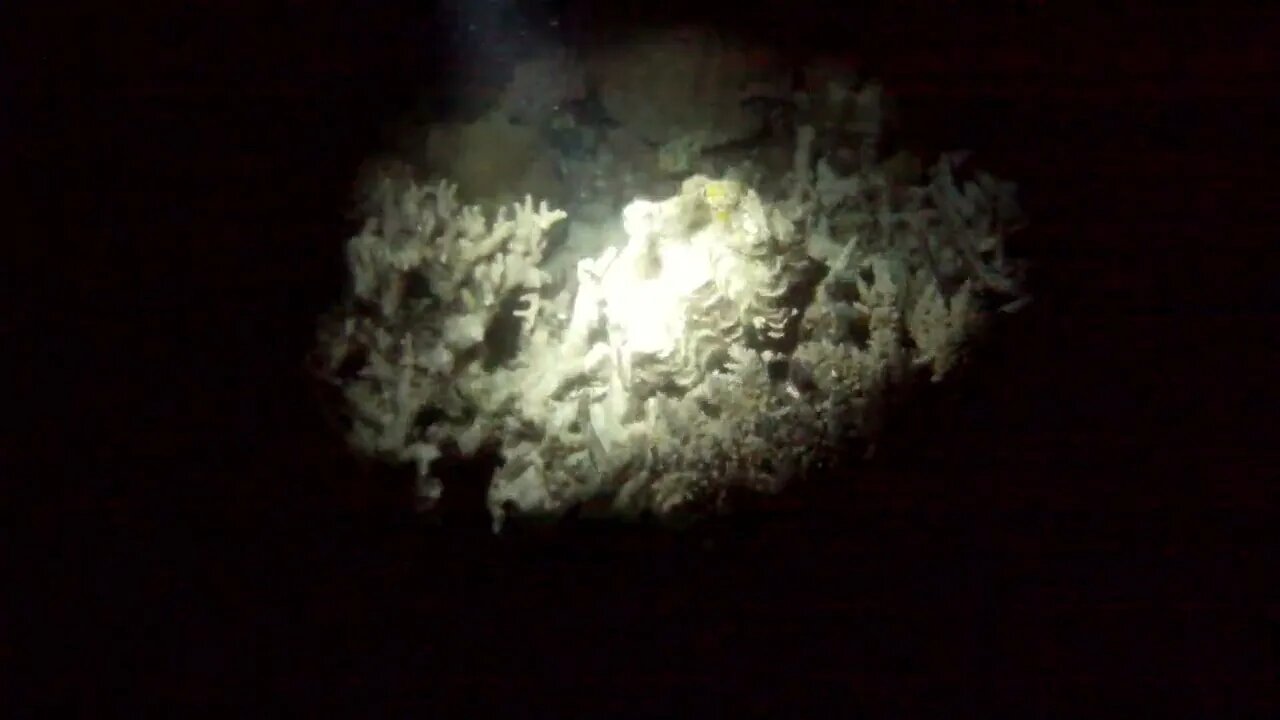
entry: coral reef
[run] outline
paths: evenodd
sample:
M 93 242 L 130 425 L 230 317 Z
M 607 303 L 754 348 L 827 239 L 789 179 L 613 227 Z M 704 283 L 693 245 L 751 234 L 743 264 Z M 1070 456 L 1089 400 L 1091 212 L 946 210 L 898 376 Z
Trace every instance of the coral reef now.
M 607 104 L 623 127 L 601 128 L 601 137 L 624 132 L 649 139 L 647 163 L 661 172 L 701 168 L 671 186 L 658 177 L 635 179 L 631 194 L 598 178 L 619 159 L 602 147 L 587 158 L 564 151 L 559 161 L 595 169 L 591 184 L 572 184 L 576 200 L 566 212 L 533 202 L 461 204 L 450 181 L 422 184 L 411 172 L 375 172 L 361 205 L 371 217 L 347 248 L 353 288 L 349 300 L 322 319 L 318 357 L 322 377 L 341 389 L 352 421 L 349 442 L 362 453 L 417 465 L 420 498 L 429 507 L 444 489 L 432 466 L 445 454 L 496 453 L 500 463 L 489 484 L 487 501 L 497 529 L 508 515 L 555 515 L 580 505 L 622 515 L 651 512 L 661 515 L 722 505 L 734 489 L 772 493 L 842 452 L 854 437 L 874 445 L 891 399 L 912 383 L 946 378 L 994 313 L 1023 303 L 1022 266 L 1005 255 L 1002 240 L 1022 224 L 1012 186 L 980 172 L 962 181 L 963 154 L 942 155 L 924 178 L 912 156 L 880 157 L 881 104 L 878 85 L 833 82 L 820 97 L 796 94 L 788 129 L 729 159 L 682 157 L 674 168 L 660 145 L 715 126 L 742 137 L 723 105 L 702 105 L 713 116 L 657 128 L 658 115 L 642 108 L 654 90 L 611 61 L 595 74 L 606 76 Z M 503 103 L 547 124 L 559 105 L 539 102 L 533 90 L 510 89 Z M 672 92 L 684 103 L 690 90 L 685 76 Z M 556 92 L 583 95 L 576 79 Z M 729 97 L 748 73 L 734 70 Z M 444 161 L 433 169 L 438 177 L 458 165 Z M 563 241 L 552 230 L 571 215 Z M 715 74 L 742 66 L 716 60 Z M 541 77 L 532 65 L 516 78 Z

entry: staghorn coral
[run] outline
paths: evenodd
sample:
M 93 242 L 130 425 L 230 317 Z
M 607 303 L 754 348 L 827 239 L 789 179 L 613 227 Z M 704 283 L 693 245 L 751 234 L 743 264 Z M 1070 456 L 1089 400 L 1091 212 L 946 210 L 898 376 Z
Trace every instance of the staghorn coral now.
M 547 230 L 565 214 L 531 201 L 502 208 L 491 219 L 477 206 L 459 205 L 455 187 L 443 181 L 431 188 L 387 179 L 375 185 L 369 195 L 382 208 L 347 245 L 348 264 L 352 278 L 352 299 L 344 311 L 326 318 L 321 327 L 323 374 L 342 385 L 354 415 L 350 441 L 355 447 L 379 456 L 417 462 L 422 476 L 439 453 L 438 440 L 450 434 L 445 427 L 474 413 L 475 399 L 467 394 L 465 379 L 480 372 L 476 366 L 477 351 L 505 298 L 513 294 L 535 294 L 543 280 L 540 264 Z M 424 432 L 415 426 L 415 419 L 425 408 L 443 414 L 442 422 Z M 355 378 L 343 383 L 337 371 L 354 355 L 364 361 Z M 436 494 L 438 486 L 427 483 Z

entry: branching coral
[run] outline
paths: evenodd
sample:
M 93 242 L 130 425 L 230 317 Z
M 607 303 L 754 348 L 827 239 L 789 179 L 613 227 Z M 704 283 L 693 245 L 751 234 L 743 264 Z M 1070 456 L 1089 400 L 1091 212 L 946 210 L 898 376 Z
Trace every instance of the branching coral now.
M 490 220 L 478 206 L 462 206 L 456 200 L 456 188 L 444 182 L 430 188 L 410 182 L 381 184 L 374 190 L 381 209 L 348 244 L 348 263 L 352 277 L 352 301 L 346 310 L 322 323 L 323 370 L 335 382 L 342 384 L 353 411 L 352 445 L 364 451 L 388 458 L 415 461 L 424 479 L 432 461 L 440 455 L 438 441 L 474 412 L 475 399 L 468 396 L 466 381 L 480 373 L 476 360 L 487 331 L 508 295 L 523 293 L 535 295 L 544 280 L 539 268 L 547 230 L 565 215 L 529 200 L 501 210 Z M 345 382 L 338 370 L 354 356 L 364 361 L 355 378 Z M 415 421 L 424 410 L 443 415 L 437 426 L 421 429 Z M 438 485 L 427 481 L 432 496 L 438 494 Z

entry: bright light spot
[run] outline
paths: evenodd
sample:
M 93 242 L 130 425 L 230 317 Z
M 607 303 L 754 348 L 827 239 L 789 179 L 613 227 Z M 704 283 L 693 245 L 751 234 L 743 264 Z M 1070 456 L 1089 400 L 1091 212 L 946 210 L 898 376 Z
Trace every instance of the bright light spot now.
M 707 251 L 683 238 L 671 239 L 657 237 L 653 231 L 652 205 L 639 202 L 628 207 L 623 217 L 631 241 L 602 278 L 606 313 L 612 327 L 622 332 L 621 343 L 631 354 L 641 353 L 664 354 L 674 349 L 684 333 L 689 296 L 712 279 L 712 265 Z

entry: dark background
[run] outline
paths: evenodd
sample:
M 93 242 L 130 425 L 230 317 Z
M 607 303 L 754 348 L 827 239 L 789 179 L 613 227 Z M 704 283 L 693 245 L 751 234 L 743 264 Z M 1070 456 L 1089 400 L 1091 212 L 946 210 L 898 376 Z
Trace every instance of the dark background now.
M 1193 717 L 1275 716 L 1279 609 L 1264 577 L 1274 573 L 1275 373 L 1275 179 L 1275 12 L 1042 2 L 829 5 L 813 2 L 678 6 L 661 19 L 638 3 L 605 3 L 564 15 L 548 4 L 505 15 L 480 1 L 453 4 L 282 2 L 91 10 L 52 5 L 6 22 L 6 168 L 13 172 L 6 351 L 15 360 L 5 437 L 6 529 L 13 570 L 0 646 L 8 705 L 93 713 L 120 706 L 255 711 L 311 706 L 341 713 L 444 709 L 561 716 L 565 710 L 676 715 L 749 710 L 775 715 L 1095 716 L 1115 709 Z M 715 19 L 777 41 L 796 57 L 817 49 L 855 59 L 901 99 L 905 137 L 920 151 L 967 147 L 994 173 L 1019 181 L 1033 224 L 1018 246 L 1040 263 L 1034 304 L 1008 322 L 968 377 L 900 417 L 894 442 L 871 464 L 805 485 L 761 509 L 683 530 L 580 522 L 490 535 L 477 484 L 455 487 L 438 519 L 414 516 L 403 479 L 351 460 L 322 421 L 302 367 L 317 315 L 340 295 L 343 241 L 353 229 L 342 214 L 358 161 L 379 146 L 383 124 L 419 103 L 438 104 L 464 57 L 506 52 L 514 17 L 561 19 L 563 33 L 592 33 L 657 20 Z M 480 36 L 445 30 L 480 12 Z

